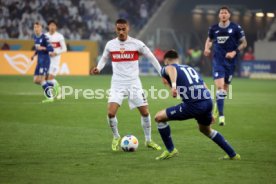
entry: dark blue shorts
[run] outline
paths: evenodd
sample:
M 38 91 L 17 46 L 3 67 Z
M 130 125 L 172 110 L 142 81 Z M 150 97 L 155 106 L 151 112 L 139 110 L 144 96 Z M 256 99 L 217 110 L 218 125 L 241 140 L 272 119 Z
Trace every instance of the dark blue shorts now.
M 46 59 L 44 60 L 42 60 L 38 61 L 34 72 L 34 75 L 48 75 L 49 68 L 50 66 L 50 61 Z
M 171 107 L 170 107 L 166 109 L 166 113 L 170 121 L 171 120 L 183 120 L 192 119 L 192 118 L 196 119 L 198 123 L 204 125 L 208 126 L 211 124 L 212 120 L 212 112 L 213 104 L 211 99 L 207 100 L 199 101 L 197 102 L 188 104 L 186 103 L 182 103 L 178 105 Z
M 235 71 L 235 65 L 233 64 L 229 65 L 225 65 L 213 64 L 213 78 L 214 80 L 222 78 L 224 78 L 224 80 L 226 84 L 230 84 Z M 224 61 L 227 62 L 229 61 Z

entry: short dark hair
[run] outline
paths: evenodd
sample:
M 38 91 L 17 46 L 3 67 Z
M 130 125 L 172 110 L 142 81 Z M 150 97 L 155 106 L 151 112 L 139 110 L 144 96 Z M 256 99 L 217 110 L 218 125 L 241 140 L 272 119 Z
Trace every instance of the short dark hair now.
M 119 18 L 121 19 L 118 19 L 116 20 L 115 25 L 118 24 L 128 24 L 128 21 L 125 19 Z
M 43 25 L 39 22 L 36 22 L 32 25 L 38 25 L 42 26 Z
M 172 50 L 167 51 L 164 56 L 164 60 L 167 59 L 178 59 L 179 57 L 177 51 L 176 51 L 172 49 Z
M 57 22 L 54 20 L 49 20 L 47 23 L 48 26 L 53 23 L 54 24 L 57 26 Z
M 231 15 L 231 11 L 229 7 L 227 6 L 223 6 L 219 8 L 218 13 L 219 14 L 221 10 L 227 10 Z

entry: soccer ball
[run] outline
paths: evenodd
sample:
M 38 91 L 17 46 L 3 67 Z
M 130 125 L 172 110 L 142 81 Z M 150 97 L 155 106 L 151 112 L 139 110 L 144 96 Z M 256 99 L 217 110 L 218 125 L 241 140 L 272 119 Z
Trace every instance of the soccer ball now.
M 121 141 L 121 147 L 123 151 L 128 152 L 133 152 L 137 150 L 139 144 L 138 140 L 135 136 L 131 135 L 127 135 L 123 137 Z

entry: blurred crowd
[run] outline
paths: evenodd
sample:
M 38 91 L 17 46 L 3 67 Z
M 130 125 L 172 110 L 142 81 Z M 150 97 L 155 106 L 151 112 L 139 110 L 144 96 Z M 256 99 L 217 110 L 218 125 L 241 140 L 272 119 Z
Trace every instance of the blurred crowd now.
M 132 26 L 136 29 L 140 29 L 146 24 L 148 20 L 162 3 L 165 0 L 119 0 L 121 1 L 116 0 L 112 0 L 112 3 L 116 6 L 119 11 L 118 18 L 123 18 L 129 20 Z
M 90 39 L 96 41 L 101 41 L 104 36 L 113 32 L 113 25 L 108 18 L 101 10 L 93 0 L 23 0 L 0 0 L 0 39 L 7 39 L 11 38 L 24 39 L 32 39 L 33 30 L 33 22 L 40 21 L 45 29 L 47 25 L 47 21 L 53 19 L 57 21 L 59 26 L 59 31 L 64 35 L 66 39 L 76 40 L 85 39 Z
M 19 39 L 31 39 L 33 33 L 32 28 L 34 22 L 39 21 L 46 29 L 47 23 L 51 18 L 57 21 L 59 26 L 59 31 L 66 37 L 64 38 L 72 40 L 89 39 L 95 41 L 100 41 L 104 38 L 108 38 L 113 31 L 113 24 L 109 19 L 107 15 L 103 13 L 94 0 L 89 0 L 14 0 L 0 0 L 0 39 L 10 39 L 14 38 Z M 148 20 L 157 8 L 164 0 L 117 0 L 111 0 L 114 5 L 118 8 L 119 11 L 118 18 L 124 18 L 130 21 L 133 27 L 137 29 L 141 29 L 146 24 Z

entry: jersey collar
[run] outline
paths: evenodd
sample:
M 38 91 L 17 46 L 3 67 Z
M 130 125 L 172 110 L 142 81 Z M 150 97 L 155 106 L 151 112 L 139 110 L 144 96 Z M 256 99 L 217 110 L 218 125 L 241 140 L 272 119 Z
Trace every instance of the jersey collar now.
M 224 25 L 226 26 L 221 25 L 220 21 L 218 24 L 218 26 L 221 28 L 226 28 L 230 25 L 231 21 L 229 21 L 228 24 Z
M 116 39 L 118 40 L 116 41 L 118 41 L 122 43 L 123 43 L 127 42 L 130 38 L 130 36 L 127 36 L 127 39 L 124 41 L 119 40 L 118 36 Z
M 40 38 L 41 37 L 43 33 L 42 33 L 39 35 L 34 34 L 36 38 Z

